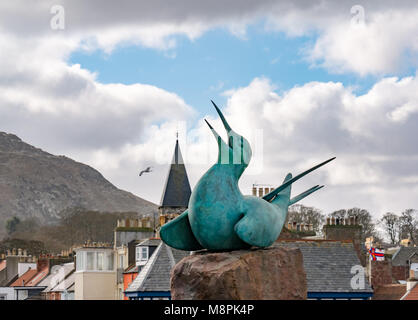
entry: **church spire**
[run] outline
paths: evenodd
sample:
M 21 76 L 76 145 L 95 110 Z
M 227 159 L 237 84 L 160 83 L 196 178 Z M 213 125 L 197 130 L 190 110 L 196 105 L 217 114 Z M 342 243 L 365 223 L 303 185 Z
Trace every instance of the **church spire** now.
M 176 140 L 175 149 L 163 192 L 161 202 L 161 207 L 183 207 L 187 208 L 189 200 L 191 194 L 191 190 L 186 170 L 179 145 L 178 138 L 178 131 L 176 134 Z

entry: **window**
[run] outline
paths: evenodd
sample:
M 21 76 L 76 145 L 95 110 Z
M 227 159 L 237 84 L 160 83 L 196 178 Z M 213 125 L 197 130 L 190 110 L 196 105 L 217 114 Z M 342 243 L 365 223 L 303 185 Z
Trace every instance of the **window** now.
M 140 247 L 136 247 L 136 259 L 137 261 L 140 260 Z
M 113 270 L 113 252 L 107 252 L 106 255 L 107 260 L 106 263 L 106 270 L 111 271 Z
M 97 270 L 103 270 L 104 264 L 104 253 L 102 252 L 97 252 Z
M 136 261 L 139 262 L 146 262 L 148 259 L 149 254 L 148 247 L 146 246 L 137 246 L 136 249 Z
M 76 270 L 79 271 L 113 271 L 114 262 L 113 251 L 105 250 L 100 251 L 81 251 L 77 252 L 76 257 Z
M 95 253 L 93 252 L 87 252 L 87 265 L 86 270 L 94 270 L 94 257 Z
M 83 270 L 85 269 L 84 264 L 85 256 L 85 252 L 80 252 L 79 250 L 76 255 L 76 270 L 78 271 Z
M 148 247 L 142 247 L 141 250 L 141 259 L 142 261 L 147 260 L 148 260 Z
M 119 268 L 123 268 L 124 266 L 124 256 L 123 255 L 119 255 Z

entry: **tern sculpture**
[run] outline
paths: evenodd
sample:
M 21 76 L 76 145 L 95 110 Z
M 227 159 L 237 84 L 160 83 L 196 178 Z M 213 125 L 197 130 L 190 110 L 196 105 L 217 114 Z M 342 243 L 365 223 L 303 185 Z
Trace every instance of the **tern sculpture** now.
M 263 197 L 243 195 L 238 186 L 238 181 L 250 162 L 252 154 L 251 148 L 247 140 L 242 136 L 233 131 L 220 110 L 212 100 L 212 102 L 228 134 L 228 144 L 224 141 L 210 124 L 205 120 L 217 140 L 218 148 L 218 160 L 200 179 L 196 185 L 190 197 L 188 209 L 171 221 L 163 225 L 160 230 L 160 237 L 168 245 L 177 249 L 191 251 L 205 249 L 216 251 L 246 249 L 252 246 L 261 247 L 268 247 L 279 237 L 288 213 L 288 207 L 323 187 L 317 185 L 296 196 L 291 199 L 291 185 L 302 177 L 335 159 L 335 157 L 321 163 L 293 177 L 291 173 L 287 174 L 282 184 Z

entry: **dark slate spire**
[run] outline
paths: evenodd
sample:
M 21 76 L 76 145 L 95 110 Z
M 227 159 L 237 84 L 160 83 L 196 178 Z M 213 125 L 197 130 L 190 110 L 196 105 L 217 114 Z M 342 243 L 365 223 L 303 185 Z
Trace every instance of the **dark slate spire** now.
M 188 204 L 191 193 L 191 190 L 186 170 L 181 153 L 178 141 L 176 138 L 176 143 L 173 157 L 169 172 L 166 181 L 165 187 L 162 196 L 161 202 L 161 206 L 174 207 L 188 207 Z

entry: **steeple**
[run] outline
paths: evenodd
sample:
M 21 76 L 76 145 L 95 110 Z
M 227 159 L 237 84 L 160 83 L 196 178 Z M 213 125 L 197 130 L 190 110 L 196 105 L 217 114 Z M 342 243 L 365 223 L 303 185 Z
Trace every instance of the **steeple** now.
M 161 207 L 178 207 L 187 208 L 189 200 L 191 194 L 191 190 L 186 170 L 183 159 L 181 153 L 178 141 L 178 132 L 176 135 L 176 141 L 175 148 L 169 172 L 166 181 L 164 189 L 161 200 Z

